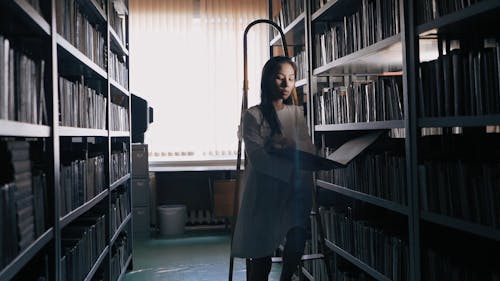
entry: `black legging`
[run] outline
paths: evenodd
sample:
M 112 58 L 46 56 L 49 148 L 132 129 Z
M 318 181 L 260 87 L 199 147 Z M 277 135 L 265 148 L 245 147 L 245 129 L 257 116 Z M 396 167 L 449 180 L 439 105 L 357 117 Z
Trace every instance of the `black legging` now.
M 306 232 L 304 228 L 300 227 L 294 227 L 287 232 L 283 255 L 283 265 L 280 277 L 280 281 L 289 281 L 299 265 L 304 250 L 306 238 Z M 247 265 L 248 277 L 248 281 L 267 281 L 271 268 L 272 263 L 270 255 L 266 257 L 249 259 Z

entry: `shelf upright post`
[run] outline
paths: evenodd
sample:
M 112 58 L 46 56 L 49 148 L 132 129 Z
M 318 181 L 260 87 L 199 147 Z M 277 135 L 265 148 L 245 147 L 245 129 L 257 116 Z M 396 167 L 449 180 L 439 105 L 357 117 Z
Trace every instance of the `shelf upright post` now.
M 60 262 L 62 253 L 60 221 L 60 200 L 59 200 L 61 192 L 60 179 L 60 150 L 59 127 L 59 116 L 58 73 L 57 35 L 56 16 L 60 16 L 56 14 L 56 0 L 51 0 L 51 61 L 52 101 L 52 140 L 53 164 L 52 169 L 54 194 L 53 192 L 54 207 L 53 205 L 54 211 L 53 215 L 54 221 L 54 245 L 55 249 L 54 258 L 54 266 L 55 270 L 54 275 L 54 280 L 62 280 L 61 271 L 61 264 Z
M 307 122 L 313 143 L 315 143 L 314 138 L 314 125 L 313 102 L 313 87 L 312 83 L 313 79 L 312 71 L 313 67 L 312 58 L 312 42 L 312 12 L 311 1 L 304 0 L 305 10 L 305 35 L 305 44 L 306 60 L 307 68 L 306 66 L 307 92 Z
M 304 39 L 306 56 L 307 72 L 306 76 L 307 80 L 307 124 L 308 124 L 312 142 L 315 144 L 314 122 L 313 103 L 313 99 L 312 92 L 313 88 L 312 83 L 312 68 L 313 70 L 312 55 L 312 10 L 311 1 L 304 0 L 305 10 L 304 28 L 305 30 Z M 325 243 L 325 231 L 324 226 L 319 216 L 318 194 L 317 179 L 316 172 L 313 172 L 312 199 L 311 219 L 315 219 L 317 223 L 319 238 L 319 252 L 323 254 L 323 262 L 324 262 L 327 275 L 327 280 L 331 280 L 333 278 L 332 271 L 330 267 L 330 260 L 329 251 Z
M 107 129 L 108 133 L 107 140 L 107 161 L 104 162 L 107 163 L 108 185 L 107 187 L 109 192 L 108 195 L 107 206 L 106 210 L 107 222 L 108 222 L 106 226 L 108 235 L 106 244 L 110 246 L 108 252 L 107 267 L 108 269 L 105 274 L 108 276 L 107 280 L 116 281 L 111 279 L 111 267 L 112 265 L 111 260 L 113 255 L 112 251 L 111 242 L 111 238 L 113 237 L 114 233 L 111 232 L 111 213 L 112 195 L 111 186 L 113 183 L 111 177 L 111 129 L 110 125 L 111 119 L 110 107 L 111 103 L 110 70 L 110 60 L 109 62 L 110 54 L 110 26 L 109 22 L 111 14 L 110 10 L 112 1 L 106 1 L 106 12 L 105 10 L 106 18 L 106 39 L 106 50 L 108 58 L 106 69 L 107 73 L 106 87 L 107 93 L 107 101 L 106 105 L 107 109 Z
M 409 266 L 410 272 L 409 281 L 421 281 L 420 236 L 420 215 L 417 164 L 417 140 L 418 136 L 417 127 L 417 108 L 416 104 L 418 63 L 419 54 L 418 35 L 416 31 L 415 7 L 416 3 L 412 0 L 400 0 L 400 10 L 403 56 L 403 90 L 405 121 L 405 138 L 406 164 L 408 196 L 408 203 L 409 213 L 408 217 L 409 245 Z
M 129 229 L 132 230 L 133 228 L 133 224 L 132 199 L 133 192 L 132 191 L 132 121 L 131 102 L 132 94 L 130 86 L 130 62 L 129 55 L 130 57 L 129 22 L 129 12 L 123 16 L 125 16 L 125 31 L 124 46 L 128 51 L 126 58 L 125 64 L 127 69 L 126 76 L 127 74 L 127 85 L 126 85 L 128 92 L 128 125 L 129 131 L 128 140 L 129 158 L 128 156 L 130 180 L 129 178 L 128 182 L 129 182 L 127 191 L 129 196 L 128 197 L 129 204 L 131 217 L 128 223 L 129 225 Z M 131 259 L 127 269 L 132 270 L 133 268 L 133 247 L 134 235 L 133 231 L 129 231 L 130 239 L 128 240 L 130 252 Z M 129 0 L 126 1 L 127 9 L 129 9 Z

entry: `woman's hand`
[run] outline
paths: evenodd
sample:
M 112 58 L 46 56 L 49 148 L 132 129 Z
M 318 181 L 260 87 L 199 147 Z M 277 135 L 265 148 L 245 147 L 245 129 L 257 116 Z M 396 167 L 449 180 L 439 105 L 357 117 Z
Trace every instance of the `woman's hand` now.
M 287 138 L 284 136 L 280 134 L 276 134 L 270 139 L 269 144 L 269 145 L 274 149 L 295 148 L 295 141 L 292 139 Z

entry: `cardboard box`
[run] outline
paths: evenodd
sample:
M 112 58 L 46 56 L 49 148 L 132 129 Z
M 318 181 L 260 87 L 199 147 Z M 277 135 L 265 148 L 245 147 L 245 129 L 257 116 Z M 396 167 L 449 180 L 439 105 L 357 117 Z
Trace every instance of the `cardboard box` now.
M 233 178 L 229 180 L 216 180 L 214 183 L 214 217 L 232 217 L 233 215 L 234 198 L 234 194 L 236 182 Z

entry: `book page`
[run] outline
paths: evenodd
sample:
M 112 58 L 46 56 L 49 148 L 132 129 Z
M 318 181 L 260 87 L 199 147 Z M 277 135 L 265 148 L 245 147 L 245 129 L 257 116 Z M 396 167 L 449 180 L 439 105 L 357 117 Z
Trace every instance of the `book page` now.
M 377 132 L 370 133 L 353 139 L 348 141 L 341 146 L 331 154 L 326 157 L 328 159 L 337 162 L 341 164 L 346 165 L 351 161 L 370 145 L 375 142 L 375 141 L 384 131 L 375 131 Z

